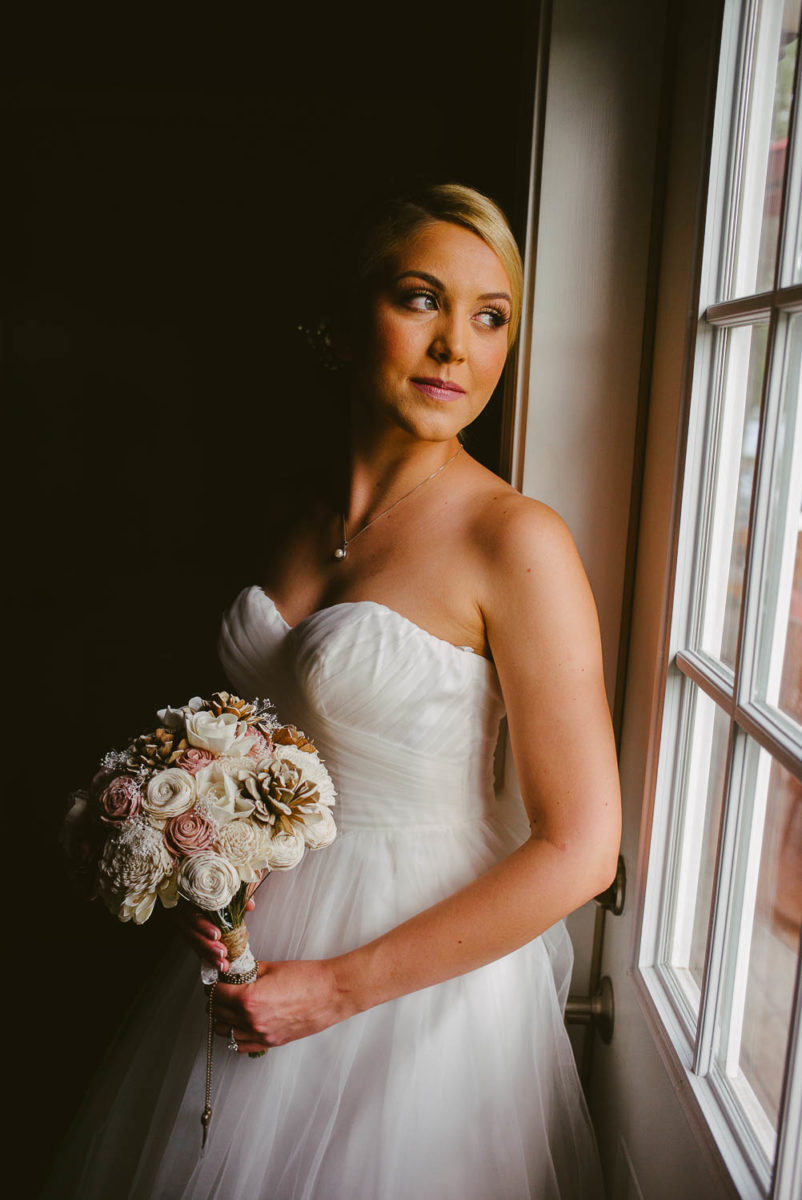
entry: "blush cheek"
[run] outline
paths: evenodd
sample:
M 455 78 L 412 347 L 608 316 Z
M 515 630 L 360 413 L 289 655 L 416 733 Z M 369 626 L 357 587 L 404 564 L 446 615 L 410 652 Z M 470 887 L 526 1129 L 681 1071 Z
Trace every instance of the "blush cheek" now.
M 374 329 L 374 358 L 377 363 L 397 365 L 402 368 L 414 361 L 418 353 L 417 338 L 407 323 L 388 314 L 377 317 Z
M 507 355 L 506 340 L 502 349 L 493 348 L 483 359 L 481 366 L 482 374 L 487 386 L 488 393 L 492 393 L 502 373 Z

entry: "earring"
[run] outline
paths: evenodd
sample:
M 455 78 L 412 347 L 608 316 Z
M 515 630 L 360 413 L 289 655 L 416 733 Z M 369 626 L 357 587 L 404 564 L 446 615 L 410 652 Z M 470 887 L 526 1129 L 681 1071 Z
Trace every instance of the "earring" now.
M 298 332 L 304 335 L 306 341 L 314 353 L 320 365 L 330 371 L 338 371 L 346 365 L 345 360 L 338 355 L 334 347 L 327 317 L 322 317 L 314 327 L 306 326 L 302 324 L 297 326 Z

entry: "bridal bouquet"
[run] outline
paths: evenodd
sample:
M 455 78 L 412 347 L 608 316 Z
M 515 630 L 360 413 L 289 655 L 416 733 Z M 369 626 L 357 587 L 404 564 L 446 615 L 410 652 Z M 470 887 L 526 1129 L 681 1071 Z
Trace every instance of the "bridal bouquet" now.
M 267 701 L 248 702 L 223 690 L 206 700 L 196 697 L 180 708 L 167 707 L 158 712 L 159 727 L 134 739 L 124 750 L 111 750 L 103 758 L 89 790 L 74 791 L 61 839 L 77 871 L 118 919 L 143 924 L 150 916 L 158 899 L 169 909 L 182 897 L 216 924 L 232 961 L 225 982 L 244 985 L 257 977 L 257 965 L 249 948 L 244 916 L 250 896 L 269 871 L 291 869 L 299 863 L 306 850 L 326 847 L 337 833 L 331 810 L 336 798 L 333 783 L 311 740 L 293 725 L 280 725 Z M 202 966 L 202 980 L 209 985 L 206 1096 L 201 1121 L 205 1146 L 212 1114 L 211 1093 L 216 967 Z M 232 1029 L 230 1049 L 238 1049 Z
M 75 867 L 118 919 L 142 924 L 150 917 L 157 899 L 169 909 L 182 897 L 219 926 L 232 963 L 226 980 L 246 983 L 257 973 L 243 920 L 247 900 L 268 871 L 294 868 L 307 850 L 329 846 L 337 833 L 331 810 L 336 797 L 332 781 L 311 740 L 292 725 L 280 725 L 266 701 L 250 703 L 221 690 L 207 700 L 195 697 L 182 707 L 160 709 L 158 728 L 135 738 L 125 749 L 106 753 L 89 790 L 74 791 L 61 838 Z M 216 967 L 203 967 L 204 983 L 217 979 Z

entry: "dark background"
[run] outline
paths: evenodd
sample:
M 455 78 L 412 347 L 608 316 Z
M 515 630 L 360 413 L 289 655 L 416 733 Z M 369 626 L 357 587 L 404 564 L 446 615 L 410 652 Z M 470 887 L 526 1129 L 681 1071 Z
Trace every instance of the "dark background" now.
M 154 709 L 222 686 L 214 652 L 220 613 L 242 586 L 261 580 L 269 551 L 272 500 L 288 473 L 313 476 L 336 432 L 340 409 L 330 381 L 312 362 L 296 326 L 316 313 L 337 248 L 365 201 L 423 182 L 458 180 L 488 192 L 507 210 L 519 235 L 527 164 L 534 5 L 508 0 L 501 15 L 489 5 L 347 9 L 322 17 L 314 8 L 257 29 L 220 13 L 222 28 L 174 30 L 168 47 L 161 28 L 109 31 L 103 54 L 74 58 L 75 29 L 49 29 L 58 69 L 30 54 L 16 60 L 4 102 L 13 208 L 7 223 L 7 540 L 15 565 L 7 630 L 15 698 L 5 710 L 26 727 L 19 785 L 26 828 L 35 827 L 37 855 L 21 854 L 26 919 L 45 961 L 12 1022 L 21 1057 L 17 1082 L 22 1113 L 35 1112 L 44 1167 L 129 1000 L 174 937 L 170 916 L 159 911 L 143 930 L 124 925 L 70 893 L 54 846 L 68 791 L 87 783 L 102 752 L 151 725 Z M 467 447 L 489 465 L 498 466 L 501 401 L 497 394 Z

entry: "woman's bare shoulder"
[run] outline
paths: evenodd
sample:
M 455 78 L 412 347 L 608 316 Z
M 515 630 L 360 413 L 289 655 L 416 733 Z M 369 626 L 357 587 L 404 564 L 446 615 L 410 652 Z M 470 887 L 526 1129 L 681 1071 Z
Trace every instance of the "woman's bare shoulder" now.
M 597 618 L 590 587 L 571 532 L 562 517 L 546 503 L 523 494 L 477 463 L 466 508 L 472 551 L 474 594 L 488 634 L 508 626 L 518 636 L 527 628 L 553 631 L 567 619 L 585 625 L 592 637 Z
M 554 509 L 540 500 L 523 495 L 510 484 L 475 460 L 471 460 L 470 500 L 467 506 L 473 539 L 492 569 L 500 566 L 506 558 L 522 554 L 551 554 L 562 549 L 563 553 L 576 553 L 572 536 L 565 522 Z

